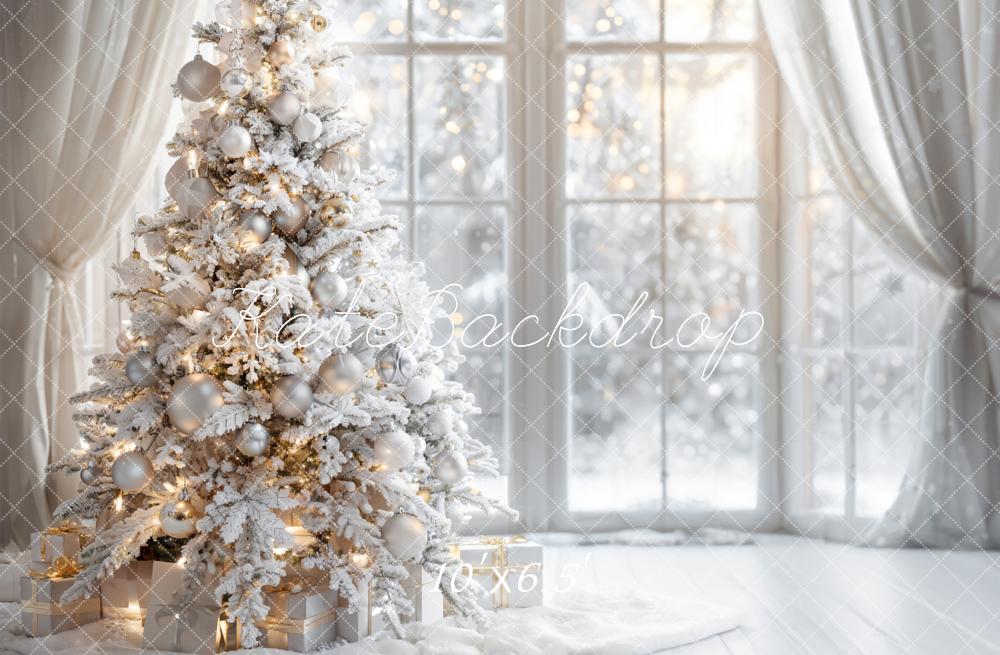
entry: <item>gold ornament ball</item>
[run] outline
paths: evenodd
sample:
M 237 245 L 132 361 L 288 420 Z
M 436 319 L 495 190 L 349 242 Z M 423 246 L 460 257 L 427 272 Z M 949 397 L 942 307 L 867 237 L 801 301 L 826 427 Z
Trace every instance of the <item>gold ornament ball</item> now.
M 195 535 L 197 514 L 190 502 L 183 501 L 169 502 L 162 505 L 159 515 L 162 531 L 170 537 L 181 539 Z
M 294 62 L 295 57 L 295 48 L 288 40 L 277 40 L 267 49 L 267 57 L 271 64 L 277 67 Z
M 325 30 L 328 24 L 326 18 L 318 14 L 313 16 L 310 22 L 312 29 L 317 32 L 321 32 Z
M 335 227 L 343 227 L 347 225 L 353 212 L 349 201 L 344 197 L 340 196 L 336 196 L 324 202 L 319 211 L 319 217 L 321 221 L 328 225 Z

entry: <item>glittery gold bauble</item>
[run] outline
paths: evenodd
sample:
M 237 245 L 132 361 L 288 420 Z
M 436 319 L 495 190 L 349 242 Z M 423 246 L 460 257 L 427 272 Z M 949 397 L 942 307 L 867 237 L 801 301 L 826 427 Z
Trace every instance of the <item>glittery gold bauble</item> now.
M 313 16 L 310 22 L 312 29 L 317 32 L 321 32 L 325 30 L 327 26 L 327 22 L 326 18 L 318 14 Z
M 343 227 L 347 225 L 353 213 L 349 201 L 345 198 L 340 196 L 336 196 L 325 202 L 321 207 L 319 211 L 319 216 L 322 221 L 328 225 L 335 227 Z

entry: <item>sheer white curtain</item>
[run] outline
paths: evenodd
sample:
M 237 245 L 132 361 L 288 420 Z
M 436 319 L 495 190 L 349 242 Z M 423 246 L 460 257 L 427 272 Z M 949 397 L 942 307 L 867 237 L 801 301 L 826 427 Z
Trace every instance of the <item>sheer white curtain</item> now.
M 1000 460 L 998 456 L 1000 353 L 995 346 L 1000 330 L 1000 234 L 998 110 L 997 2 L 865 0 L 762 0 L 762 11 L 781 71 L 839 189 L 859 206 L 861 217 L 892 251 L 947 286 L 948 296 L 930 341 L 919 435 L 912 435 L 914 450 L 899 496 L 866 540 L 873 544 L 971 548 L 1000 547 L 1000 526 L 995 511 L 1000 498 Z
M 64 476 L 47 480 L 44 468 L 79 442 L 66 399 L 85 382 L 79 361 L 81 319 L 71 283 L 84 262 L 105 247 L 156 160 L 154 152 L 168 126 L 170 85 L 184 57 L 195 3 L 121 0 L 62 2 L 52 0 L 6 3 L 0 13 L 0 110 L 2 114 L 0 161 L 0 298 L 0 407 L 2 431 L 0 450 L 0 545 L 13 539 L 23 546 L 32 530 L 46 526 L 54 501 L 74 490 L 77 482 Z

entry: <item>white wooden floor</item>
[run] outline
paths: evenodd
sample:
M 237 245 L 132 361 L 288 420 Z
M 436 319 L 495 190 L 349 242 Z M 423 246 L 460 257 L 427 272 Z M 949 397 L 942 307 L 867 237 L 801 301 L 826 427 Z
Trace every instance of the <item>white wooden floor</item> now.
M 865 549 L 789 536 L 762 536 L 758 545 L 743 546 L 633 547 L 616 546 L 568 547 L 545 546 L 546 588 L 554 588 L 554 577 L 565 563 L 581 563 L 578 583 L 582 588 L 614 590 L 640 589 L 727 605 L 746 612 L 746 627 L 668 652 L 672 655 L 722 655 L 807 653 L 824 655 L 905 653 L 943 655 L 1000 653 L 1000 553 Z

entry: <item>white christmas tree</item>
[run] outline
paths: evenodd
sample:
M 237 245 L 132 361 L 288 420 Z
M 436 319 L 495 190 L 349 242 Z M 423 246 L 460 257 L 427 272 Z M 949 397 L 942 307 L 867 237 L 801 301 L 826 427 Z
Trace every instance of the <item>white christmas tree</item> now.
M 83 570 L 67 597 L 94 593 L 101 581 L 142 551 L 181 558 L 192 581 L 215 578 L 229 617 L 244 625 L 244 645 L 252 645 L 260 635 L 253 622 L 268 615 L 263 590 L 299 567 L 328 574 L 330 586 L 354 602 L 371 588 L 394 626 L 412 610 L 401 585 L 412 562 L 441 577 L 443 593 L 460 612 L 476 618 L 477 604 L 448 583 L 459 568 L 446 543 L 468 510 L 513 512 L 469 485 L 472 475 L 496 474 L 497 463 L 486 445 L 470 437 L 465 417 L 475 412 L 474 398 L 448 377 L 462 360 L 455 349 L 432 344 L 431 324 L 444 314 L 422 279 L 422 267 L 401 257 L 397 219 L 383 215 L 373 192 L 390 177 L 385 170 L 360 171 L 355 157 L 364 128 L 346 113 L 351 84 L 338 72 L 348 53 L 321 42 L 326 19 L 315 3 L 290 0 L 243 1 L 221 22 L 194 25 L 195 38 L 217 48 L 218 67 L 198 56 L 179 71 L 177 94 L 197 105 L 167 147 L 176 160 L 165 181 L 171 199 L 155 216 L 139 218 L 135 232 L 149 254 L 136 253 L 116 267 L 123 286 L 116 294 L 131 310 L 131 325 L 118 341 L 121 352 L 96 357 L 91 373 L 99 382 L 76 398 L 83 447 L 56 468 L 81 472 L 81 494 L 57 509 L 55 520 L 95 519 L 96 538 L 82 553 Z

